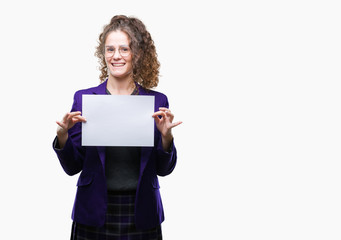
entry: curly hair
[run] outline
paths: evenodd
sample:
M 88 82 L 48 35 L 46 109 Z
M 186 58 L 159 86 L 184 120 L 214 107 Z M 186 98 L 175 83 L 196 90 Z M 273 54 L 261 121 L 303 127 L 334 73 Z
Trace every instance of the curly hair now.
M 103 83 L 108 76 L 108 71 L 104 56 L 105 42 L 109 33 L 113 31 L 123 31 L 128 35 L 132 52 L 133 80 L 143 86 L 143 88 L 150 89 L 157 86 L 159 81 L 159 72 L 160 64 L 158 60 L 154 42 L 142 21 L 134 17 L 129 17 L 122 15 L 116 15 L 111 20 L 109 24 L 104 26 L 103 31 L 99 36 L 98 46 L 96 48 L 95 56 L 99 58 L 100 70 L 101 71 L 100 80 Z

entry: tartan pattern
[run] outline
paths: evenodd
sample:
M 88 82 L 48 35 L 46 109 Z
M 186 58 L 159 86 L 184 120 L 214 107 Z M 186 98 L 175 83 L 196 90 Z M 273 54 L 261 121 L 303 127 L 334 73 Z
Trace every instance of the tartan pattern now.
M 135 193 L 125 194 L 115 194 L 108 192 L 108 208 L 106 216 L 106 221 L 104 227 L 96 227 L 88 226 L 73 222 L 72 227 L 71 240 L 162 240 L 161 226 L 148 230 L 138 230 L 135 228 L 134 217 Z

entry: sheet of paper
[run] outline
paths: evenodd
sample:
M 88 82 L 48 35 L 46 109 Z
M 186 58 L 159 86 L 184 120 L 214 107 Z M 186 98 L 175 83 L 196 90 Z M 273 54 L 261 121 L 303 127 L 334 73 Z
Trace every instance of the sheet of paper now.
M 154 112 L 154 96 L 142 96 L 120 95 L 83 95 L 82 106 L 83 111 L 82 115 L 86 118 L 87 122 L 82 124 L 82 145 L 85 146 L 154 146 L 154 120 L 152 116 Z

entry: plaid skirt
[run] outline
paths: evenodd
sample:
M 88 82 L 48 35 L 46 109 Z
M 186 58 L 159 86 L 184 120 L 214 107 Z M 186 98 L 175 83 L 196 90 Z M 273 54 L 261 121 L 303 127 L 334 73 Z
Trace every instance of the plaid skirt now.
M 146 230 L 136 230 L 134 220 L 135 192 L 119 193 L 108 192 L 108 207 L 106 215 L 106 221 L 103 227 L 98 227 L 88 226 L 74 222 L 72 225 L 71 240 L 162 240 L 161 226 L 152 229 Z

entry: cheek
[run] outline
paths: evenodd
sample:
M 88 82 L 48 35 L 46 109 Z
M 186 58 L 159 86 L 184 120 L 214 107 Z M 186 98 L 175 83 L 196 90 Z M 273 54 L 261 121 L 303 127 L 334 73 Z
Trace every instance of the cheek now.
M 129 59 L 129 63 L 132 67 L 133 65 L 133 59 L 132 55 Z
M 128 58 L 126 62 L 127 63 L 129 68 L 132 68 L 133 63 L 131 57 L 128 61 Z
M 105 61 L 106 66 L 108 66 L 108 62 L 110 62 L 106 59 L 104 59 Z

